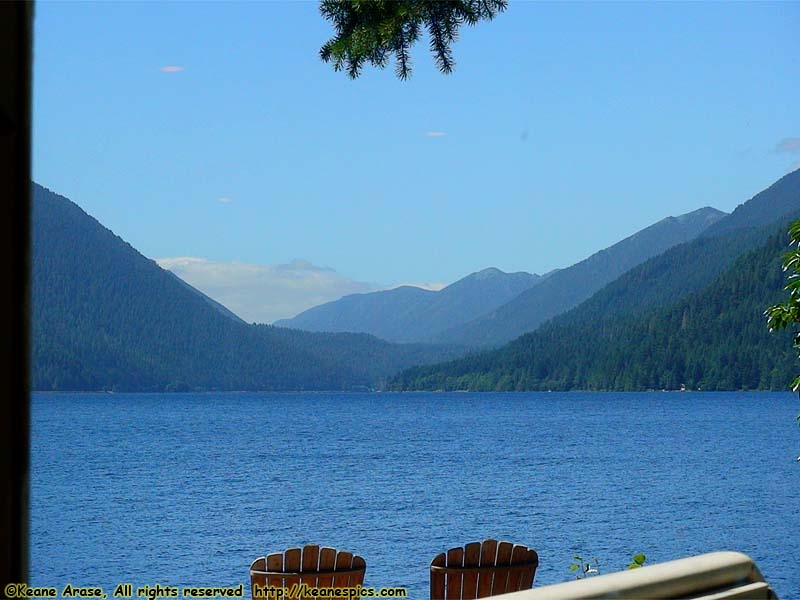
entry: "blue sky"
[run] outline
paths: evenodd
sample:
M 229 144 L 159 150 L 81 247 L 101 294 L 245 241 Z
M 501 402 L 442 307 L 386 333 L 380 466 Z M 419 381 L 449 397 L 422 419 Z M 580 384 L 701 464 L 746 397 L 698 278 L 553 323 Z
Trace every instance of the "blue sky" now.
M 457 67 L 450 77 L 437 73 L 425 41 L 413 48 L 414 74 L 408 82 L 371 67 L 355 82 L 318 60 L 318 49 L 333 33 L 314 2 L 194 3 L 81 3 L 41 1 L 36 6 L 34 96 L 34 179 L 71 199 L 150 258 L 184 260 L 183 277 L 217 297 L 269 295 L 276 272 L 288 274 L 282 288 L 314 289 L 314 303 L 344 293 L 407 282 L 448 283 L 486 266 L 540 273 L 569 265 L 662 218 L 709 205 L 728 211 L 800 164 L 800 3 L 514 3 L 494 21 L 465 29 L 454 49 Z M 309 294 L 281 308 L 246 313 L 247 320 L 272 320 L 312 304 Z

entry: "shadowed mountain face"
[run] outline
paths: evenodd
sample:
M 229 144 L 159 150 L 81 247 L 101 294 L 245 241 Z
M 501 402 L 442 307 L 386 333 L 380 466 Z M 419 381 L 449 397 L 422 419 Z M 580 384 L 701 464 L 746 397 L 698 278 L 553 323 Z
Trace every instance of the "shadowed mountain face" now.
M 727 217 L 718 221 L 704 232 L 703 236 L 714 236 L 737 230 L 767 226 L 799 210 L 798 201 L 798 189 L 800 185 L 800 168 L 784 176 L 769 187 L 749 200 L 741 204 Z
M 349 295 L 338 300 L 312 308 L 291 319 L 279 321 L 274 325 L 312 331 L 350 332 L 365 332 L 393 342 L 427 341 L 442 331 L 466 322 L 497 307 L 542 281 L 542 277 L 523 272 L 507 273 L 495 268 L 488 268 L 463 278 L 439 291 L 433 291 L 407 286 L 373 293 Z
M 218 304 L 145 257 L 68 200 L 35 184 L 33 188 L 32 383 L 34 390 L 117 390 L 140 391 L 185 390 L 328 390 L 372 387 L 401 368 L 455 355 L 455 349 L 416 345 L 394 345 L 364 334 L 326 334 L 295 331 L 260 325 L 247 325 Z
M 766 243 L 741 256 L 706 287 L 671 305 L 651 305 L 628 306 L 626 311 L 607 300 L 620 290 L 606 289 L 580 306 L 501 348 L 442 365 L 415 367 L 401 374 L 391 385 L 397 389 L 433 389 L 489 391 L 540 390 L 596 390 L 701 389 L 705 390 L 786 389 L 797 369 L 791 331 L 769 334 L 763 314 L 764 308 L 784 299 L 786 282 L 781 266 L 786 241 L 785 224 L 772 230 L 776 232 Z M 715 239 L 736 242 L 729 234 Z
M 433 340 L 470 346 L 497 346 L 536 328 L 545 321 L 572 308 L 630 269 L 674 246 L 693 239 L 727 214 L 712 208 L 706 207 L 678 217 L 670 217 L 656 223 L 568 268 L 557 271 L 540 284 L 526 291 L 494 310 L 470 322 L 450 329 L 432 337 Z
M 800 170 L 786 176 L 744 204 L 693 241 L 675 247 L 625 273 L 577 307 L 503 347 L 445 364 L 411 369 L 398 377 L 394 387 L 406 389 L 472 389 L 476 390 L 547 389 L 674 389 L 683 384 L 704 389 L 785 388 L 796 363 L 791 350 L 791 333 L 768 336 L 762 311 L 784 295 L 785 279 L 780 269 L 781 255 L 785 251 L 787 223 L 800 217 Z
M 669 217 L 645 229 L 569 268 L 556 271 L 544 277 L 522 273 L 507 274 L 492 268 L 472 274 L 437 292 L 408 287 L 373 293 L 352 295 L 308 310 L 292 319 L 279 321 L 275 325 L 312 331 L 365 332 L 395 342 L 434 342 L 474 347 L 499 345 L 537 327 L 546 320 L 575 306 L 627 270 L 668 249 L 696 237 L 727 214 L 712 208 L 705 208 L 677 217 Z

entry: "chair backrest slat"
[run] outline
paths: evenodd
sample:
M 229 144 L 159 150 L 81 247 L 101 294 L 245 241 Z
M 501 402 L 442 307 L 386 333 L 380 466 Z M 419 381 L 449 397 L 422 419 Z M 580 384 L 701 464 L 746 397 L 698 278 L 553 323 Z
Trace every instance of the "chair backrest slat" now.
M 301 568 L 302 572 L 301 577 L 301 582 L 312 588 L 318 587 L 318 577 L 319 545 L 307 545 L 303 548 L 302 555 Z
M 447 600 L 456 599 L 460 600 L 462 592 L 463 580 L 463 572 L 457 572 L 455 573 L 445 573 L 447 589 Z M 449 550 L 446 555 L 447 565 L 448 569 L 453 567 L 458 568 L 463 567 L 464 556 L 465 554 L 464 549 L 459 547 Z
M 468 570 L 463 573 L 462 598 L 477 598 L 478 573 L 474 571 Z M 480 563 L 480 542 L 475 542 L 464 545 L 464 567 L 477 567 Z
M 284 577 L 284 586 L 287 590 L 286 597 L 290 600 L 298 600 L 299 597 L 290 595 L 291 590 L 295 584 L 299 584 L 301 581 L 298 574 L 301 568 L 302 560 L 302 550 L 299 548 L 291 548 L 286 551 L 284 555 L 284 573 L 288 573 Z
M 510 566 L 511 562 L 511 557 L 513 546 L 511 542 L 499 542 L 497 552 L 497 559 L 496 564 L 500 567 Z M 498 570 L 494 578 L 491 595 L 506 594 L 509 576 L 509 572 L 505 570 Z
M 268 586 L 268 576 L 266 575 L 267 567 L 266 557 L 259 557 L 251 564 L 251 585 L 254 590 L 254 586 L 257 585 L 262 588 Z M 253 597 L 255 600 L 255 592 L 253 592 Z
M 348 571 L 352 568 L 353 554 L 346 551 L 340 551 L 337 556 L 336 561 L 336 571 Z M 339 575 L 334 575 L 334 587 L 340 588 L 341 587 L 349 587 L 349 582 L 350 578 L 349 574 L 341 574 Z
M 511 566 L 523 565 L 528 558 L 527 547 L 520 545 L 515 545 L 512 550 Z M 523 575 L 522 570 L 514 570 L 509 573 L 509 591 L 515 591 L 523 589 Z
M 430 591 L 432 600 L 472 600 L 531 588 L 538 563 L 538 556 L 535 551 L 524 546 L 488 539 L 481 542 L 468 543 L 462 548 L 454 548 L 435 557 L 431 563 L 430 572 Z
M 363 558 L 359 556 L 354 556 L 353 559 L 352 567 L 355 572 L 351 574 L 349 587 L 356 587 L 363 584 L 366 568 L 366 564 Z M 356 598 L 358 600 L 357 595 Z
M 538 566 L 538 556 L 535 551 L 528 549 L 526 553 L 526 558 L 524 563 L 526 567 L 522 572 L 522 577 L 520 585 L 520 589 L 528 589 L 532 588 L 535 571 Z
M 334 548 L 325 547 L 320 549 L 319 556 L 319 566 L 320 574 L 318 580 L 318 586 L 321 588 L 328 588 L 333 587 L 333 574 L 331 573 L 323 574 L 327 571 L 331 572 L 335 569 L 336 551 Z
M 327 547 L 321 548 L 317 545 L 307 545 L 303 548 L 291 548 L 282 553 L 274 553 L 264 557 L 259 557 L 252 563 L 250 572 L 253 599 L 257 599 L 255 585 L 285 588 L 286 598 L 298 600 L 298 595 L 290 595 L 292 587 L 296 584 L 304 584 L 311 588 L 328 588 L 355 587 L 363 584 L 366 567 L 364 559 L 349 552 Z
M 431 563 L 430 582 L 430 598 L 445 598 L 445 572 L 433 568 L 438 567 L 444 568 L 446 565 L 446 555 L 443 553 L 436 556 Z
M 283 553 L 274 553 L 266 556 L 266 571 L 274 573 L 279 573 L 284 571 L 283 559 L 284 559 Z M 282 575 L 266 575 L 267 585 L 274 587 L 284 587 L 284 579 Z
M 480 563 L 480 567 L 496 567 L 496 558 L 498 542 L 492 539 L 489 539 L 482 542 L 481 546 Z M 479 574 L 478 589 L 478 598 L 484 598 L 492 595 L 493 578 L 495 574 L 494 569 L 481 571 Z

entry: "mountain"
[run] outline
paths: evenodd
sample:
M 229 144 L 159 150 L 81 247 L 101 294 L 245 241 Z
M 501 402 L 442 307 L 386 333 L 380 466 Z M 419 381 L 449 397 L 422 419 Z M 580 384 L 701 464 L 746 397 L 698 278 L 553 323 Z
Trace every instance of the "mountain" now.
M 763 309 L 781 297 L 784 282 L 779 263 L 784 249 L 788 223 L 800 216 L 800 171 L 786 176 L 745 203 L 693 241 L 675 247 L 629 271 L 577 307 L 498 350 L 480 353 L 442 365 L 413 368 L 397 377 L 394 386 L 402 389 L 673 389 L 680 384 L 707 389 L 769 388 L 785 386 L 787 374 L 794 367 L 790 339 L 780 334 L 767 337 Z
M 488 268 L 469 275 L 438 291 L 433 291 L 407 286 L 384 291 L 349 295 L 338 300 L 314 307 L 290 319 L 279 321 L 274 325 L 311 331 L 348 332 L 365 332 L 393 342 L 422 342 L 449 328 L 462 324 L 503 304 L 547 278 L 523 272 L 506 273 L 496 268 Z
M 707 236 L 714 236 L 741 229 L 766 226 L 771 224 L 784 215 L 791 214 L 799 209 L 798 204 L 798 186 L 800 186 L 800 170 L 796 170 L 784 176 L 769 187 L 749 200 L 741 204 L 727 217 L 720 220 L 711 226 L 703 233 Z
M 758 389 L 786 389 L 798 367 L 790 332 L 768 333 L 763 312 L 765 308 L 785 298 L 785 277 L 781 270 L 782 255 L 786 250 L 786 230 L 782 228 L 762 246 L 742 256 L 707 287 L 668 307 L 653 308 L 634 317 L 617 313 L 610 315 L 597 314 L 582 306 L 495 351 L 473 356 L 437 367 L 414 367 L 399 376 L 392 386 L 401 389 L 538 390 L 603 390 L 692 389 L 715 390 Z
M 214 300 L 199 290 L 193 287 L 189 284 L 170 271 L 166 271 L 173 276 L 178 283 L 190 291 L 196 294 L 216 310 L 225 316 L 240 323 L 246 323 L 243 319 L 218 302 Z
M 126 390 L 130 391 L 193 390 L 254 390 L 355 389 L 374 386 L 403 367 L 456 355 L 457 349 L 417 345 L 395 345 L 365 334 L 319 334 L 244 323 L 234 315 L 135 250 L 70 201 L 34 183 L 32 221 L 32 383 L 35 390 Z
M 710 226 L 722 219 L 727 214 L 713 208 L 707 207 L 676 217 L 668 217 L 654 224 L 568 268 L 560 270 L 536 286 L 531 288 L 497 308 L 469 322 L 447 330 L 431 338 L 438 342 L 477 347 L 484 346 L 498 346 L 536 328 L 547 320 L 572 308 L 627 271 L 650 258 L 658 255 L 670 248 L 695 238 Z

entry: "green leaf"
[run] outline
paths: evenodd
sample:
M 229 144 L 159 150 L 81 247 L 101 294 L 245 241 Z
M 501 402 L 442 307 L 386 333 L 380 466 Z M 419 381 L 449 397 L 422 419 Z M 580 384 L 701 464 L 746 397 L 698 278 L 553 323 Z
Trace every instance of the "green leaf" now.
M 569 569 L 572 572 L 576 571 L 579 567 L 580 566 L 576 564 L 572 564 Z
M 643 565 L 645 562 L 646 558 L 645 554 L 641 553 L 637 553 L 633 558 L 633 562 L 639 565 Z
M 800 219 L 790 224 L 788 232 L 790 240 L 790 250 L 782 256 L 782 270 L 789 273 L 786 284 L 784 289 L 789 292 L 789 298 L 783 303 L 776 304 L 767 308 L 764 313 L 770 333 L 793 325 L 795 329 L 793 337 L 793 347 L 800 356 L 800 331 L 795 330 L 800 323 Z M 800 394 L 800 374 L 790 382 L 791 391 Z M 641 562 L 636 559 L 641 555 L 636 555 L 632 564 L 642 565 L 644 561 L 643 554 Z M 800 426 L 800 415 L 797 420 Z
M 634 562 L 630 564 L 627 567 L 629 570 L 632 569 L 640 568 L 642 565 L 635 562 Z

